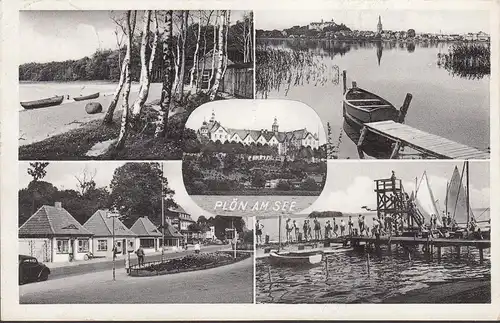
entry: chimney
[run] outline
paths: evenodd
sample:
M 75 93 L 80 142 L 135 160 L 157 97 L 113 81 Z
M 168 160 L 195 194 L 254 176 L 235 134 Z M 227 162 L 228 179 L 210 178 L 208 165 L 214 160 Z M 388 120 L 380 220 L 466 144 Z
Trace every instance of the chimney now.
M 62 208 L 62 203 L 60 202 L 55 202 L 54 205 L 56 208 Z

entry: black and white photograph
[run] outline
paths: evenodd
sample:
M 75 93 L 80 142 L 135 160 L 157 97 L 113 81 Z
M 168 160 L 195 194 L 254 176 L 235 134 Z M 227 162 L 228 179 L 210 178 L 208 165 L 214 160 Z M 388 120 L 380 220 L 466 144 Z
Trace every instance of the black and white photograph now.
M 324 194 L 310 207 L 300 212 L 256 218 L 256 302 L 297 304 L 312 303 L 390 303 L 437 304 L 448 303 L 490 303 L 492 299 L 491 288 L 491 233 L 489 165 L 488 161 L 434 162 L 411 161 L 406 163 L 394 162 L 359 163 L 346 161 L 330 168 Z
M 356 159 L 366 158 L 391 159 L 488 159 L 490 150 L 490 10 L 454 10 L 450 8 L 442 10 L 280 10 L 279 14 L 274 10 L 256 10 L 256 98 L 284 98 L 302 101 L 312 107 L 320 116 L 326 128 L 331 129 L 335 146 L 340 147 L 328 158 Z
M 313 109 L 300 102 L 287 100 L 226 100 L 206 104 L 196 109 L 190 116 L 186 124 L 186 131 L 190 137 L 196 136 L 196 140 L 186 141 L 183 159 L 183 177 L 187 192 L 192 195 L 269 196 L 289 195 L 304 196 L 319 196 L 326 180 L 326 154 L 329 147 L 321 121 Z
M 20 11 L 19 16 L 20 29 L 19 38 L 19 159 L 24 160 L 86 160 L 90 159 L 111 160 L 169 160 L 182 158 L 183 130 L 188 116 L 197 107 L 206 102 L 236 98 L 253 99 L 254 52 L 253 47 L 253 15 L 251 11 L 217 10 L 164 10 L 88 11 Z
M 19 227 L 18 232 L 19 254 L 19 303 L 24 304 L 46 304 L 203 303 L 253 303 L 253 236 L 253 219 L 235 215 L 220 215 L 203 212 L 189 197 L 183 187 L 180 168 L 172 163 L 90 162 L 20 162 L 19 167 Z

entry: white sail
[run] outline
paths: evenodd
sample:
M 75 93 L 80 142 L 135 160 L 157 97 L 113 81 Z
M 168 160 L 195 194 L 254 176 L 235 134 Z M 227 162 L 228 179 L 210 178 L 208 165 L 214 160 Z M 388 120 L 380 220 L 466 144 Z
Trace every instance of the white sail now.
M 447 195 L 447 210 L 450 214 L 453 219 L 459 224 L 463 225 L 467 223 L 467 200 L 466 191 L 462 183 L 462 179 L 459 171 L 456 165 L 448 188 Z M 469 212 L 470 220 L 474 220 L 474 216 L 471 208 L 469 204 Z
M 437 215 L 437 225 L 442 227 L 442 220 L 435 203 L 435 199 L 433 195 L 432 191 L 430 187 L 426 172 L 424 172 L 417 188 L 415 196 L 415 203 L 418 210 L 422 215 L 426 224 L 430 224 L 430 220 L 431 214 Z

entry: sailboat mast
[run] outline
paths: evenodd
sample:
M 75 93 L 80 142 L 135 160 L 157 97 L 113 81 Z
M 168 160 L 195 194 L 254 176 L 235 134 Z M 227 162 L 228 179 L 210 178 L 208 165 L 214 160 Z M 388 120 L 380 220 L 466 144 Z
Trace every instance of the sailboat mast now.
M 467 161 L 465 161 L 466 171 L 466 199 L 467 217 L 467 225 L 468 227 L 470 216 L 470 209 L 469 190 L 469 162 Z
M 448 216 L 448 208 L 447 210 L 448 204 L 448 196 L 449 186 L 449 182 L 447 181 L 446 197 L 445 198 L 445 216 Z
M 283 216 L 279 215 L 279 240 L 278 251 L 282 250 L 281 249 L 281 229 L 282 221 L 282 217 Z

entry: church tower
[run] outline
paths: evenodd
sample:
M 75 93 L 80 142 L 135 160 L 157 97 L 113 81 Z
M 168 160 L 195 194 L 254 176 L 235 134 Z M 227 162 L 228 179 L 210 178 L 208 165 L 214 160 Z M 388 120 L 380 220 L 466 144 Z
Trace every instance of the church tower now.
M 377 33 L 380 35 L 382 32 L 383 31 L 382 27 L 381 18 L 379 14 L 379 17 L 377 27 Z
M 272 126 L 272 130 L 276 135 L 278 132 L 278 124 L 276 116 L 274 119 L 274 122 Z
M 212 124 L 215 122 L 215 113 L 213 109 L 212 112 L 211 117 L 209 123 Z

